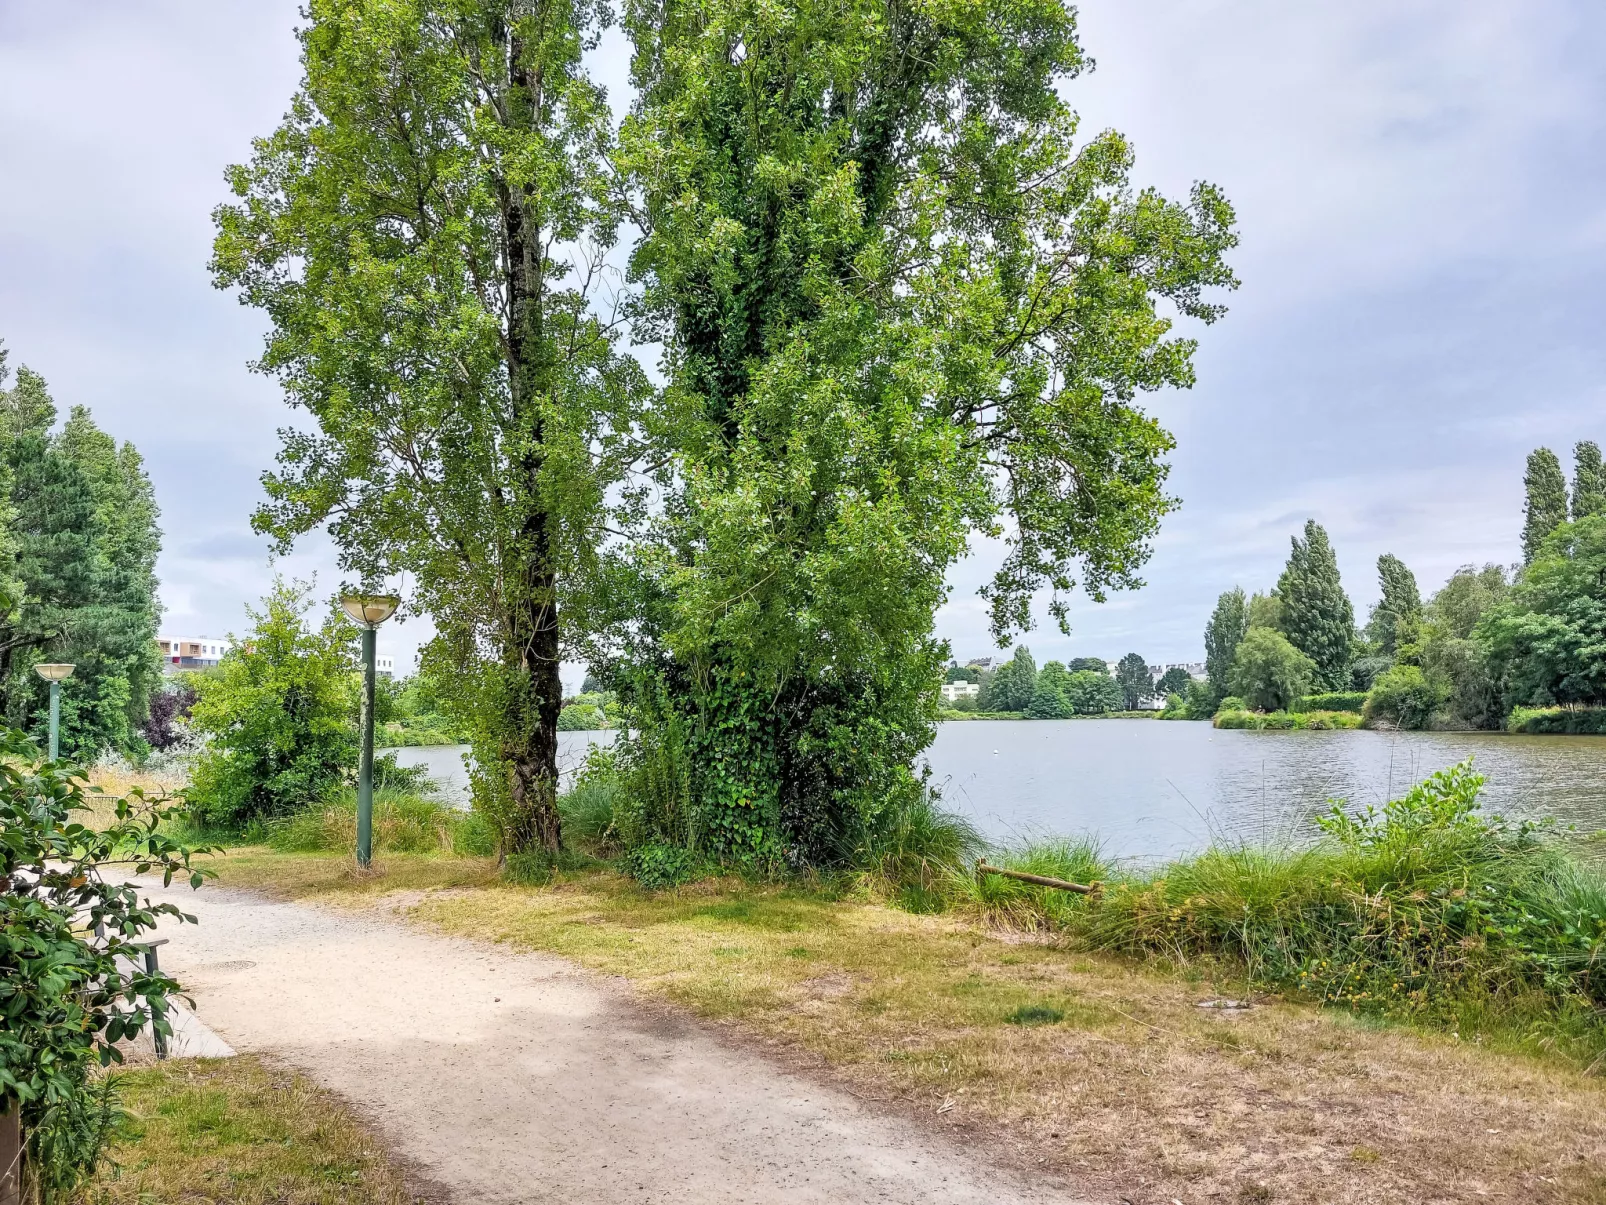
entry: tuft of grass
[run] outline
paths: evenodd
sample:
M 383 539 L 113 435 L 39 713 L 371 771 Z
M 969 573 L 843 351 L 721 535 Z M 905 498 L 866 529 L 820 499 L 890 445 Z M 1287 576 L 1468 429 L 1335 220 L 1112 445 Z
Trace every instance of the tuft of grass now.
M 914 786 L 890 800 L 862 829 L 850 858 L 863 884 L 878 896 L 897 899 L 906 910 L 917 913 L 941 912 L 948 904 L 947 884 L 985 847 L 982 836 L 970 821 L 942 807 L 940 798 L 930 789 Z
M 1072 930 L 1082 923 L 1088 911 L 1087 897 L 1053 888 L 1039 886 L 996 875 L 980 875 L 969 869 L 950 875 L 944 886 L 957 909 L 1000 928 L 1024 932 Z M 1051 838 L 1031 841 L 1014 848 L 999 849 L 988 857 L 999 867 L 1085 884 L 1101 883 L 1113 877 L 1114 869 L 1095 838 Z
M 443 852 L 483 856 L 494 851 L 495 840 L 479 814 L 453 808 L 404 788 L 381 786 L 374 792 L 374 841 L 376 850 L 410 853 Z M 350 850 L 356 845 L 356 791 L 348 788 L 331 800 L 315 804 L 282 819 L 265 822 L 260 842 L 286 853 Z
M 401 1176 L 390 1166 L 384 1151 L 337 1100 L 298 1075 L 269 1067 L 252 1056 L 223 1060 L 173 1060 L 117 1074 L 114 1080 L 128 1116 L 113 1138 L 110 1161 L 83 1199 L 105 1205 L 145 1205 L 156 1202 L 227 1202 L 231 1205 L 402 1205 L 410 1201 Z
M 1057 1024 L 1064 1021 L 1066 1013 L 1063 1009 L 1045 1005 L 1035 1004 L 1019 1006 L 1006 1015 L 1004 1019 L 1009 1024 L 1030 1026 L 1037 1025 Z

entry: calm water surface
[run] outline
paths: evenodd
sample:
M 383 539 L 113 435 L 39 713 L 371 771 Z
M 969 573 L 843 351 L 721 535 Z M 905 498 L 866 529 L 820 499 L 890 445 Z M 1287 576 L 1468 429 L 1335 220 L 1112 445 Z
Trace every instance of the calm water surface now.
M 1493 733 L 1269 732 L 1219 731 L 1204 723 L 1139 720 L 1074 720 L 1070 721 L 976 721 L 943 723 L 926 759 L 948 805 L 970 816 L 989 837 L 1002 840 L 1049 833 L 1097 833 L 1113 855 L 1144 859 L 1176 855 L 1216 841 L 1275 841 L 1302 838 L 1330 800 L 1379 805 L 1425 775 L 1470 756 L 1486 778 L 1485 807 L 1513 816 L 1553 816 L 1586 830 L 1606 829 L 1606 737 L 1515 736 Z M 397 750 L 403 764 L 427 764 L 449 798 L 464 799 L 463 747 Z M 572 774 L 592 740 L 612 740 L 614 733 L 561 733 L 560 762 Z

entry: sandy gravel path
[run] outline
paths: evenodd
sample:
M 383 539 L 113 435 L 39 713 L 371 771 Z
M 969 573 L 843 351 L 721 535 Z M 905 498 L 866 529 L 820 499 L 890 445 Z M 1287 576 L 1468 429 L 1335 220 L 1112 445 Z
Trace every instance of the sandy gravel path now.
M 194 998 L 200 1018 L 238 1051 L 272 1053 L 366 1110 L 388 1144 L 461 1202 L 800 1203 L 918 1202 L 927 1205 L 1068 1202 L 1043 1184 L 1029 1185 L 893 1118 L 718 1040 L 695 1024 L 633 1003 L 629 990 L 552 957 L 525 955 L 421 931 L 383 916 L 271 901 L 211 886 L 197 893 L 175 887 L 171 893 L 201 924 L 164 927 L 163 967 L 174 971 Z

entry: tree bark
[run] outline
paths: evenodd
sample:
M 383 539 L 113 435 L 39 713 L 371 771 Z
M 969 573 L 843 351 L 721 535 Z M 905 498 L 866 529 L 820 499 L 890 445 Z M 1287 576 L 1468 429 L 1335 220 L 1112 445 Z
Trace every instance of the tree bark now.
M 504 745 L 511 774 L 510 790 L 517 814 L 507 841 L 511 853 L 537 849 L 556 854 L 562 847 L 557 806 L 557 721 L 561 706 L 560 649 L 557 590 L 549 527 L 551 518 L 540 505 L 544 431 L 542 404 L 555 383 L 555 366 L 545 327 L 546 283 L 542 229 L 529 210 L 535 200 L 526 189 L 504 188 L 503 215 L 508 313 L 508 374 L 513 417 L 525 444 L 518 463 L 523 518 L 517 554 L 523 563 L 508 566 L 507 579 L 515 595 L 506 600 L 512 615 L 510 660 L 522 675 L 522 696 Z M 510 122 L 541 126 L 542 76 L 525 64 L 522 40 L 515 36 L 509 42 Z
M 21 1179 L 23 1150 L 20 1110 L 14 1102 L 8 1110 L 0 1115 L 0 1205 L 21 1205 Z

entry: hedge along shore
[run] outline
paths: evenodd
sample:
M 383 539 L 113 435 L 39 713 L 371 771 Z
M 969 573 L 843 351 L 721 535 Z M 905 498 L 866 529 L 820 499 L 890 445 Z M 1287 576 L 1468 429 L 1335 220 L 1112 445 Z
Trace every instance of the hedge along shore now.
M 1196 961 L 1183 970 L 1071 949 L 1062 939 L 991 927 L 951 915 L 917 915 L 836 890 L 716 880 L 652 894 L 605 868 L 558 873 L 546 887 L 503 884 L 490 860 L 410 854 L 383 854 L 378 877 L 355 879 L 345 858 L 243 849 L 216 861 L 222 883 L 340 907 L 381 908 L 451 934 L 545 952 L 623 979 L 791 1065 L 810 1069 L 872 1101 L 1061 1176 L 1105 1199 L 1324 1202 L 1460 1201 L 1587 1202 L 1606 1198 L 1606 1081 L 1562 1062 L 1489 1050 L 1473 1036 L 1426 1033 L 1264 996 L 1244 1010 L 1226 1005 L 1249 997 L 1249 986 L 1227 966 Z

